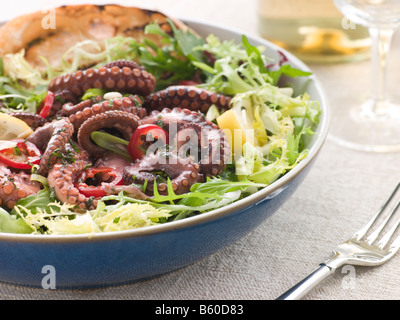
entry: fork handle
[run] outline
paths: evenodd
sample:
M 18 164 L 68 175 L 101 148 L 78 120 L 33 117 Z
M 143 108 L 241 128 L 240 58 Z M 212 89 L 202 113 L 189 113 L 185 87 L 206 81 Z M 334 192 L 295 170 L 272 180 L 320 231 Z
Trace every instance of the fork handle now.
M 334 269 L 328 266 L 324 263 L 321 263 L 318 268 L 297 284 L 293 287 L 277 298 L 277 300 L 296 300 L 301 299 L 305 295 L 312 289 L 322 281 L 334 272 Z

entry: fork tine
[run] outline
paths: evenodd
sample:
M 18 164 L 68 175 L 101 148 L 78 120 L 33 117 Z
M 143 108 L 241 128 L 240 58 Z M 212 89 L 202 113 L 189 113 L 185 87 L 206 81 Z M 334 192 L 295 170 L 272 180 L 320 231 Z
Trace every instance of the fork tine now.
M 397 251 L 400 247 L 400 234 L 393 242 L 391 246 L 390 247 L 393 253 L 393 254 L 397 252 Z M 399 225 L 396 226 L 398 227 L 400 226 L 400 222 L 399 220 Z
M 378 243 L 378 246 L 382 249 L 386 247 L 390 240 L 393 236 L 396 231 L 400 225 L 400 217 L 396 222 L 390 229 L 382 238 Z M 399 207 L 400 205 L 400 200 L 398 203 L 397 201 L 396 207 L 392 210 L 391 214 L 395 212 Z M 393 243 L 394 243 L 397 241 L 395 240 Z
M 384 229 L 399 207 L 400 203 L 399 199 L 397 202 L 385 219 L 381 224 L 367 239 L 367 243 L 372 246 L 372 243 L 376 241 L 383 229 Z M 384 238 L 388 237 L 387 241 L 389 241 L 394 232 L 396 231 L 398 221 L 388 232 L 385 236 Z
M 372 226 L 378 219 L 385 210 L 389 204 L 393 199 L 400 187 L 400 182 L 399 182 L 392 192 L 389 197 L 379 209 L 376 213 L 368 222 L 368 223 L 355 234 L 354 237 L 355 238 L 359 241 L 364 237 L 371 228 Z M 394 213 L 399 205 L 400 200 L 395 206 L 395 209 L 392 210 L 389 215 L 375 232 L 370 236 L 369 241 L 369 242 L 374 241 L 390 219 L 391 217 Z

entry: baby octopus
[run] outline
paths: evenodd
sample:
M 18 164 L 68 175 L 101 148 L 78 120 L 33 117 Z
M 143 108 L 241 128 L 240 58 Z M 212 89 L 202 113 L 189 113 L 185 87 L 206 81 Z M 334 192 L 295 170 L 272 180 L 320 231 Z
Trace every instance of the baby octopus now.
M 166 153 L 160 150 L 155 153 L 149 153 L 144 159 L 124 168 L 124 180 L 128 183 L 137 183 L 142 185 L 146 185 L 145 193 L 151 195 L 154 193 L 154 184 L 157 183 L 157 189 L 160 194 L 168 194 L 167 190 L 168 186 L 165 177 L 164 177 L 156 172 L 162 172 L 166 174 L 171 181 L 172 188 L 176 194 L 181 194 L 189 192 L 192 185 L 202 181 L 202 176 L 199 172 L 199 165 L 195 163 L 192 157 L 183 157 L 172 152 Z
M 186 109 L 176 108 L 172 109 L 166 108 L 161 111 L 154 111 L 148 116 L 142 119 L 143 124 L 160 124 L 167 129 L 173 146 L 178 153 L 185 153 L 184 156 L 189 153 L 199 165 L 199 169 L 200 173 L 206 176 L 211 174 L 215 176 L 220 175 L 230 157 L 230 148 L 228 140 L 222 130 L 215 124 L 210 121 L 205 119 L 200 113 Z
M 143 124 L 157 124 L 165 128 L 169 134 L 170 144 L 167 151 L 160 149 L 153 153 L 148 153 L 141 159 L 128 166 L 124 170 L 124 177 L 127 182 L 132 183 L 132 182 L 142 184 L 147 183 L 146 193 L 150 195 L 153 193 L 154 183 L 157 183 L 158 191 L 161 195 L 167 193 L 167 184 L 164 178 L 157 173 L 161 171 L 167 175 L 171 180 L 171 184 L 173 189 L 176 194 L 180 194 L 189 192 L 191 187 L 194 183 L 203 181 L 206 176 L 216 176 L 221 174 L 230 156 L 230 149 L 229 144 L 222 130 L 216 125 L 209 121 L 204 119 L 202 115 L 197 112 L 186 109 L 174 108 L 173 110 L 166 108 L 161 111 L 153 111 L 150 115 L 142 119 Z
M 42 153 L 38 173 L 46 177 L 58 200 L 73 206 L 77 212 L 94 209 L 101 196 L 87 194 L 81 188 L 87 184 L 101 191 L 101 195 L 117 194 L 122 191 L 129 196 L 139 199 L 152 198 L 155 183 L 160 194 L 168 194 L 168 178 L 175 193 L 180 194 L 188 192 L 193 184 L 204 181 L 208 176 L 217 176 L 221 174 L 230 156 L 230 147 L 224 134 L 217 125 L 205 119 L 203 114 L 213 105 L 221 109 L 229 108 L 230 99 L 226 96 L 190 86 L 173 86 L 158 92 L 153 92 L 156 84 L 156 79 L 141 66 L 132 61 L 120 60 L 106 64 L 98 69 L 91 68 L 55 77 L 49 84 L 48 89 L 61 99 L 56 99 L 47 119 L 23 113 L 12 114 L 28 123 L 34 131 L 26 140 L 38 147 Z M 147 151 L 142 158 L 131 160 L 106 150 L 95 144 L 91 137 L 93 131 L 103 131 L 129 141 L 137 129 L 144 125 L 156 125 L 167 131 L 169 139 L 161 148 L 151 152 Z M 0 164 L 0 205 L 10 210 L 19 199 L 40 191 L 40 184 L 29 180 L 30 173 L 22 170 L 13 171 L 5 165 Z M 101 88 L 108 92 L 115 91 L 122 93 L 108 98 L 100 96 L 84 101 L 80 100 L 85 91 L 92 88 Z M 91 178 L 81 181 L 83 176 Z

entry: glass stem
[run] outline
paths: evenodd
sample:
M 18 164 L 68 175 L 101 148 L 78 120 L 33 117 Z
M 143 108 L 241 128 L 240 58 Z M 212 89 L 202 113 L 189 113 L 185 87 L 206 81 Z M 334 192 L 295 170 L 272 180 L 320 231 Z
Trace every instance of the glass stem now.
M 394 32 L 393 28 L 388 28 L 376 26 L 368 28 L 372 40 L 371 57 L 372 72 L 371 79 L 372 79 L 371 86 L 371 98 L 374 102 L 372 106 L 370 105 L 372 113 L 382 115 L 386 113 L 387 109 L 387 69 L 388 57 Z

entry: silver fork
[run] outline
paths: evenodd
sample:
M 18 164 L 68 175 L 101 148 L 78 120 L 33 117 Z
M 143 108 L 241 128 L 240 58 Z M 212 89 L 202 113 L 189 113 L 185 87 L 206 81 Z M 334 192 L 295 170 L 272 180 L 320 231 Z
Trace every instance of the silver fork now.
M 393 222 L 396 212 L 400 205 L 400 200 L 394 200 L 400 188 L 400 182 L 386 201 L 380 208 L 366 225 L 354 234 L 351 238 L 339 245 L 334 249 L 331 257 L 327 260 L 319 265 L 319 267 L 296 285 L 277 298 L 277 300 L 295 300 L 300 299 L 323 280 L 334 273 L 336 269 L 344 265 L 378 266 L 386 262 L 393 257 L 400 247 L 400 235 L 395 235 L 400 223 L 400 218 Z M 394 202 L 391 206 L 388 205 Z

